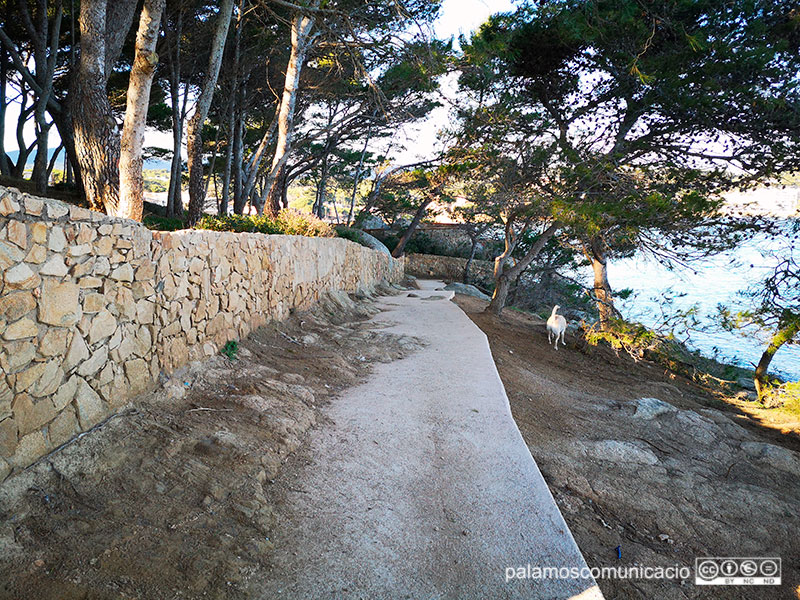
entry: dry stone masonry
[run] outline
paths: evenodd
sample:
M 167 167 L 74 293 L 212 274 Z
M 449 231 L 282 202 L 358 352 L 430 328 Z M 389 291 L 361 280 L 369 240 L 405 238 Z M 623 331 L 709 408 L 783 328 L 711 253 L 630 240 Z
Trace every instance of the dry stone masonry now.
M 228 340 L 239 339 L 268 321 L 284 319 L 292 310 L 308 307 L 329 290 L 366 291 L 382 281 L 394 282 L 403 277 L 403 263 L 341 238 L 312 238 L 203 231 L 152 232 L 134 221 L 114 218 L 54 200 L 30 196 L 15 189 L 0 187 L 0 480 L 111 415 L 132 398 L 152 388 L 162 372 L 169 373 L 191 361 L 215 354 Z

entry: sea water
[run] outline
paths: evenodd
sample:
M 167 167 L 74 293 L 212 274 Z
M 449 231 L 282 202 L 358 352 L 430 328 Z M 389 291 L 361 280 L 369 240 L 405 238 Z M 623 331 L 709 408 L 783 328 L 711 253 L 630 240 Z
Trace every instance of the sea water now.
M 615 289 L 631 288 L 635 294 L 627 300 L 618 302 L 618 307 L 626 319 L 638 321 L 649 327 L 656 327 L 664 322 L 663 312 L 669 309 L 665 297 L 674 298 L 673 307 L 678 310 L 687 310 L 694 305 L 698 306 L 702 330 L 691 332 L 687 345 L 709 357 L 746 367 L 755 367 L 770 339 L 768 334 L 742 336 L 716 326 L 717 305 L 722 304 L 738 310 L 752 305 L 752 301 L 739 293 L 762 281 L 774 268 L 780 258 L 791 251 L 800 262 L 800 245 L 795 241 L 793 249 L 789 232 L 791 223 L 783 222 L 780 228 L 788 233 L 783 236 L 758 235 L 735 249 L 692 264 L 690 268 L 678 267 L 671 270 L 653 259 L 640 255 L 627 259 L 609 262 L 608 273 L 611 286 Z M 784 345 L 776 354 L 770 366 L 771 373 L 793 381 L 800 380 L 800 345 Z

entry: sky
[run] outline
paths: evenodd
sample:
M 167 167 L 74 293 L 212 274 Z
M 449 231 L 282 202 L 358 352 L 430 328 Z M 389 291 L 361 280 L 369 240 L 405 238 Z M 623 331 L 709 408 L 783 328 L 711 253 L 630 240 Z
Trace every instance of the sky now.
M 434 26 L 435 35 L 440 38 L 457 37 L 462 33 L 466 35 L 478 28 L 491 14 L 514 10 L 511 0 L 444 0 L 440 16 Z M 407 148 L 403 151 L 392 153 L 396 164 L 408 164 L 434 156 L 437 149 L 437 134 L 447 123 L 449 110 L 446 105 L 434 110 L 427 120 L 419 124 L 403 128 L 397 136 Z M 441 83 L 442 92 L 445 97 L 452 97 L 455 93 L 455 77 L 451 76 Z
M 435 35 L 440 38 L 455 37 L 462 33 L 468 34 L 479 26 L 492 14 L 503 11 L 511 11 L 514 7 L 510 0 L 444 0 L 440 17 L 434 24 Z M 397 163 L 413 162 L 434 155 L 436 146 L 436 134 L 447 122 L 447 109 L 443 107 L 435 111 L 424 123 L 403 129 L 396 138 L 405 146 L 405 150 L 392 152 Z M 18 105 L 13 104 L 7 109 L 4 143 L 7 151 L 17 150 L 16 133 L 16 124 L 18 113 Z M 171 148 L 172 138 L 169 132 L 148 131 L 144 145 Z M 49 147 L 58 147 L 59 139 L 56 130 L 51 128 Z M 454 79 L 443 83 L 443 91 L 445 95 L 454 93 Z M 30 121 L 25 131 L 27 142 L 34 140 L 33 125 Z

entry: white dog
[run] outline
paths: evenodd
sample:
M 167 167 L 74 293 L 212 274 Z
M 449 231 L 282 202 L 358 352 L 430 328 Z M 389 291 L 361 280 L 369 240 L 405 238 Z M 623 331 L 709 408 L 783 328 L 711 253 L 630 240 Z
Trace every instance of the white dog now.
M 557 351 L 559 336 L 561 339 L 562 345 L 565 345 L 564 337 L 567 325 L 565 317 L 557 314 L 557 310 L 560 308 L 559 305 L 554 305 L 551 316 L 550 316 L 547 321 L 548 343 L 553 342 L 553 335 L 555 339 L 554 346 Z

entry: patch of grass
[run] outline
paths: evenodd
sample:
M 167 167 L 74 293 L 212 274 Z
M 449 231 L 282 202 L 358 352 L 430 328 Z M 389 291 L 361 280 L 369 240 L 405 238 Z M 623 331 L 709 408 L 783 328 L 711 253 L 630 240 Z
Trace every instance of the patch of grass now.
M 761 399 L 761 402 L 765 408 L 778 409 L 782 412 L 790 414 L 800 419 L 800 382 L 790 382 L 773 387 L 767 391 Z
M 740 388 L 736 382 L 740 378 L 752 379 L 754 370 L 720 362 L 703 356 L 699 351 L 692 351 L 677 340 L 661 335 L 639 323 L 633 323 L 620 319 L 613 319 L 610 331 L 601 331 L 598 324 L 584 328 L 584 336 L 590 345 L 607 344 L 618 352 L 622 350 L 638 361 L 644 359 L 652 361 L 675 373 L 685 376 L 695 381 L 729 392 Z
M 230 360 L 232 361 L 236 360 L 239 348 L 238 342 L 234 340 L 229 340 L 223 347 L 220 352 Z
M 184 229 L 185 225 L 182 219 L 176 218 L 163 217 L 157 215 L 149 214 L 144 216 L 142 222 L 148 229 L 159 231 L 174 231 Z

